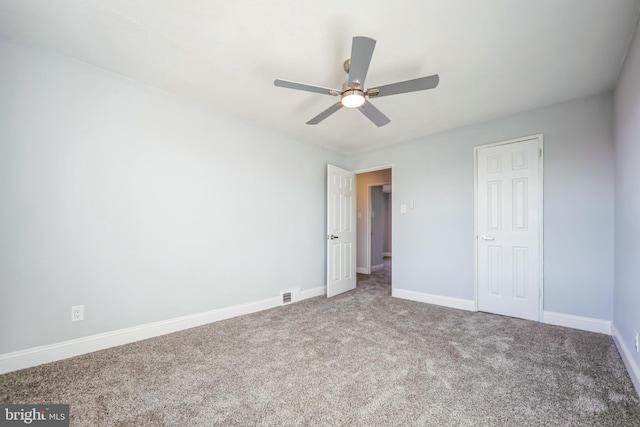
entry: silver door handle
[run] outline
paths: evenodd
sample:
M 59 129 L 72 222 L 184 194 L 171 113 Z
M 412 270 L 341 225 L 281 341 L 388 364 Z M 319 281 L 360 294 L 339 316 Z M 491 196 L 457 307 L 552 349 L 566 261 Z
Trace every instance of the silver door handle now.
M 480 236 L 480 240 L 487 241 L 491 241 L 495 240 L 495 238 L 491 236 L 481 235 Z
M 331 235 L 326 237 L 331 240 L 338 239 L 339 237 L 340 236 Z

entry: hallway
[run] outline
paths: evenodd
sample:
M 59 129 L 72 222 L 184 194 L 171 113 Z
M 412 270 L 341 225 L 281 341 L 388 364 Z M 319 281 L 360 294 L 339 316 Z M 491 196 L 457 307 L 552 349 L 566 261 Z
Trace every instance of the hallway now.
M 387 295 L 391 295 L 392 265 L 392 261 L 391 257 L 384 257 L 383 260 L 384 268 L 369 274 L 357 274 L 357 287 L 377 288 L 378 291 L 383 292 Z

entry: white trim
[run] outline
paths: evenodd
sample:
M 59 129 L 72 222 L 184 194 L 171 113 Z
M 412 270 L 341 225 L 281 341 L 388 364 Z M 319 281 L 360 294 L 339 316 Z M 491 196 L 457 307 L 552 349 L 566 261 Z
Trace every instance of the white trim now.
M 249 303 L 232 306 L 132 327 L 88 336 L 52 344 L 40 346 L 4 354 L 0 354 L 0 374 L 31 367 L 92 352 L 130 343 L 219 321 L 281 306 L 281 298 L 273 297 Z M 300 292 L 300 300 L 326 294 L 326 288 L 322 286 Z
M 475 311 L 479 310 L 478 275 L 478 265 L 477 261 L 478 257 L 478 214 L 477 210 L 478 200 L 478 169 L 477 165 L 478 157 L 478 151 L 481 149 L 521 142 L 537 139 L 540 153 L 538 167 L 539 165 L 539 258 L 539 304 L 538 321 L 542 321 L 544 317 L 544 258 L 543 254 L 544 244 L 544 202 L 544 179 L 543 175 L 544 169 L 544 147 L 543 134 L 536 134 L 509 140 L 481 145 L 473 147 L 474 151 L 474 270 L 475 274 L 474 281 L 474 303 Z
M 544 319 L 544 211 L 544 138 L 542 133 L 537 135 L 539 142 L 539 225 L 539 257 L 538 255 L 539 263 L 539 319 Z
M 473 300 L 462 299 L 440 295 L 430 294 L 408 290 L 392 288 L 392 296 L 397 298 L 404 299 L 447 307 L 452 308 L 470 311 L 476 311 L 475 304 Z
M 380 264 L 371 267 L 371 271 L 372 273 L 378 271 L 380 271 L 384 269 L 384 264 Z
M 357 273 L 364 274 L 371 274 L 368 271 L 365 267 L 357 267 L 356 270 Z
M 319 296 L 325 296 L 326 294 L 326 286 L 319 286 L 321 287 L 311 288 L 313 289 L 304 290 L 300 292 L 300 300 L 303 300 Z
M 611 321 L 607 320 L 586 317 L 561 313 L 547 311 L 543 311 L 542 323 L 555 325 L 604 334 L 611 335 Z
M 383 170 L 389 169 L 393 169 L 394 165 L 395 164 L 386 164 L 388 165 L 383 165 L 366 168 L 357 170 L 354 171 L 355 174 L 359 174 L 378 171 Z
M 478 261 L 478 186 L 478 148 L 474 147 L 473 155 L 474 181 L 474 257 L 474 306 L 474 310 L 478 312 L 479 306 L 479 297 L 478 286 L 479 288 L 478 275 L 479 268 Z
M 632 351 L 626 344 L 615 324 L 611 324 L 611 328 L 612 336 L 629 374 L 638 395 L 640 396 L 640 367 L 635 362 Z
M 474 257 L 474 310 L 478 312 L 479 305 L 478 303 L 479 299 L 479 294 L 478 289 L 479 285 L 478 280 L 478 267 L 479 269 L 478 260 L 478 185 L 478 148 L 474 147 L 473 155 L 474 181 Z

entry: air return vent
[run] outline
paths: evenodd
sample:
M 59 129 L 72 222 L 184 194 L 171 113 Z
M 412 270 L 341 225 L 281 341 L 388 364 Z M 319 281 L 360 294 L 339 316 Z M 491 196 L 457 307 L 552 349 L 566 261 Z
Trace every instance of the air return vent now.
M 282 304 L 287 304 L 292 302 L 291 292 L 284 292 L 282 295 Z
M 292 288 L 294 289 L 287 290 L 280 292 L 280 295 L 281 305 L 286 305 L 295 302 L 299 301 L 300 297 L 300 289 L 298 288 Z

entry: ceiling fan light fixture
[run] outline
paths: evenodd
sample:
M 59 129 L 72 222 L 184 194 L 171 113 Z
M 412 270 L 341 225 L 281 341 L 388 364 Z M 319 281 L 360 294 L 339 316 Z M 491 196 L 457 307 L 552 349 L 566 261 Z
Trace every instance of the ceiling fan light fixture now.
M 342 92 L 341 102 L 344 107 L 349 108 L 356 108 L 362 106 L 365 102 L 365 95 L 363 91 L 356 89 L 350 89 Z

